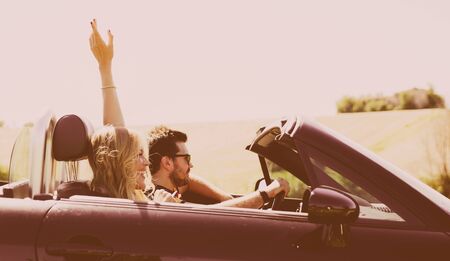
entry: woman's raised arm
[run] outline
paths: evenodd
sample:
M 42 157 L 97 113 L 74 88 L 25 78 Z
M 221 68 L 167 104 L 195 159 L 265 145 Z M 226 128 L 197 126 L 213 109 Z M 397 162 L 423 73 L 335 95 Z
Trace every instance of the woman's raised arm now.
M 97 24 L 95 18 L 91 22 L 92 32 L 90 38 L 90 48 L 98 63 L 102 84 L 103 106 L 103 125 L 110 124 L 114 126 L 124 126 L 125 124 L 116 90 L 116 86 L 114 84 L 112 74 L 112 61 L 114 52 L 113 43 L 113 36 L 110 30 L 108 30 L 108 44 L 105 43 L 97 29 Z

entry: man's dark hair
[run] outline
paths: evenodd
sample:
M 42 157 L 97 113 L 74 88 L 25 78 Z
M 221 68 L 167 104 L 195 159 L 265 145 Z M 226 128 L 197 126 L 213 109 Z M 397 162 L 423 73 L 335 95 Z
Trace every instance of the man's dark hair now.
M 176 146 L 176 142 L 187 142 L 187 135 L 184 133 L 179 131 L 173 130 L 165 126 L 158 126 L 149 131 L 148 136 L 148 142 L 149 156 L 150 166 L 149 166 L 151 174 L 156 173 L 160 168 L 160 164 L 162 156 L 168 156 L 173 157 L 178 151 L 178 147 Z

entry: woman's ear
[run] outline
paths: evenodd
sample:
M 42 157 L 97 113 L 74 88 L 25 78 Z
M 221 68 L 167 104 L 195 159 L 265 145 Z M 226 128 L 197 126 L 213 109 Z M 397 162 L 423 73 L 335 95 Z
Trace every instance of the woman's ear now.
M 170 170 L 172 167 L 173 166 L 173 162 L 171 158 L 167 156 L 163 156 L 161 159 L 161 166 L 165 169 Z

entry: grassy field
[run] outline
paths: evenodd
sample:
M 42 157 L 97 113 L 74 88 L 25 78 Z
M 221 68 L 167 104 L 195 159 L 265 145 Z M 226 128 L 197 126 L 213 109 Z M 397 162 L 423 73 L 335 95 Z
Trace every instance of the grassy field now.
M 450 124 L 444 120 L 450 118 L 450 110 L 440 109 L 429 109 L 423 110 L 399 111 L 343 114 L 333 117 L 324 117 L 317 120 L 341 133 L 364 146 L 413 175 L 417 177 L 422 177 L 430 175 L 433 171 L 434 163 L 428 158 L 435 157 L 435 148 L 436 136 L 438 135 L 436 127 L 442 127 L 442 124 Z
M 420 178 L 429 176 L 433 171 L 433 163 L 430 159 L 434 154 L 433 150 L 435 133 L 434 129 L 450 111 L 441 109 L 420 110 L 342 114 L 331 116 L 315 118 L 320 122 L 366 147 L 391 162 L 415 176 Z M 168 126 L 189 133 L 188 147 L 193 158 L 193 173 L 205 177 L 214 183 L 228 191 L 236 193 L 242 193 L 252 190 L 255 182 L 262 175 L 258 160 L 256 155 L 244 149 L 253 139 L 258 128 L 271 120 L 265 120 L 206 123 L 176 124 Z M 8 165 L 10 152 L 18 130 L 5 128 L 0 128 L 0 165 Z M 134 129 L 144 133 L 153 126 L 135 126 Z

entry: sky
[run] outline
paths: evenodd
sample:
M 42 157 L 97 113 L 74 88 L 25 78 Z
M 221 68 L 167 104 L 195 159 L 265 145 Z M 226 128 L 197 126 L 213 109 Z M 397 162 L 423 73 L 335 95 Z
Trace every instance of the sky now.
M 124 1 L 0 0 L 0 119 L 10 126 L 19 126 L 26 122 L 34 121 L 48 109 L 58 115 L 74 113 L 88 117 L 95 124 L 100 124 L 102 119 L 102 100 L 97 63 L 89 49 L 90 19 L 96 18 L 102 36 L 110 28 L 115 38 L 113 68 L 114 77 L 127 125 L 258 119 L 303 114 L 310 116 L 336 115 L 336 102 L 344 96 L 387 95 L 414 87 L 427 88 L 431 86 L 450 103 L 450 1 L 440 0 L 380 0 L 250 1 L 246 0 L 208 1 Z

